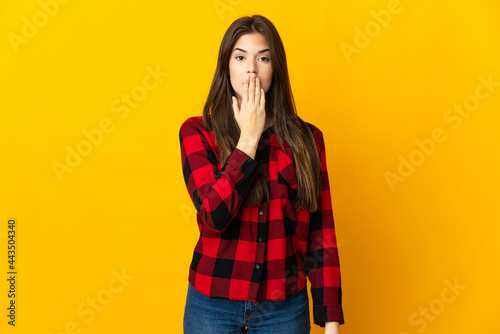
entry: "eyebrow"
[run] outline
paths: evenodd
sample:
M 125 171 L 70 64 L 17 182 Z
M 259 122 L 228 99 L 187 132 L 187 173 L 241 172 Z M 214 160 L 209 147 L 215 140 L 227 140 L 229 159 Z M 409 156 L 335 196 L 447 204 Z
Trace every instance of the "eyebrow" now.
M 233 52 L 237 50 L 241 51 L 242 52 L 247 53 L 247 51 L 240 48 L 235 48 L 233 51 Z M 258 52 L 258 53 L 262 53 L 267 51 L 271 51 L 268 49 L 264 49 L 259 51 Z

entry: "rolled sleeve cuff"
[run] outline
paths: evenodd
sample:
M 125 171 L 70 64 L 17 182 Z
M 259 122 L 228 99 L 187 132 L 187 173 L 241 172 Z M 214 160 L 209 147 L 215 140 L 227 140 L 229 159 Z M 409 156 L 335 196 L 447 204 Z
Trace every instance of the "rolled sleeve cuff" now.
M 317 305 L 313 307 L 313 315 L 314 323 L 321 327 L 325 327 L 325 323 L 330 321 L 339 322 L 340 325 L 344 323 L 344 319 L 342 307 L 338 305 Z
M 253 159 L 243 151 L 237 148 L 236 147 L 227 159 L 227 163 L 232 165 L 246 176 L 251 177 L 255 174 L 258 169 L 260 165 L 258 162 Z

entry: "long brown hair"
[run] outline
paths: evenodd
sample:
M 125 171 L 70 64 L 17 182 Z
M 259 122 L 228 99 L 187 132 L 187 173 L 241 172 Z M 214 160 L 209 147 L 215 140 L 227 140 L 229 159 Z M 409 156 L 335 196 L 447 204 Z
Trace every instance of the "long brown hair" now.
M 242 35 L 250 33 L 260 33 L 265 37 L 269 45 L 273 76 L 271 86 L 266 94 L 266 114 L 272 114 L 275 134 L 281 147 L 284 141 L 292 148 L 298 183 L 298 193 L 295 207 L 296 211 L 306 206 L 311 213 L 317 210 L 321 187 L 320 160 L 316 147 L 315 141 L 309 127 L 297 114 L 290 84 L 284 47 L 277 31 L 273 24 L 266 18 L 260 15 L 253 15 L 240 18 L 233 22 L 224 35 L 220 46 L 217 65 L 215 73 L 203 112 L 203 119 L 208 129 L 214 133 L 219 150 L 220 160 L 223 164 L 237 145 L 240 135 L 240 129 L 234 117 L 231 98 L 235 94 L 230 81 L 229 62 L 233 47 Z M 269 201 L 269 194 L 267 182 L 264 172 L 260 167 L 242 205 L 257 206 L 261 204 L 263 200 Z

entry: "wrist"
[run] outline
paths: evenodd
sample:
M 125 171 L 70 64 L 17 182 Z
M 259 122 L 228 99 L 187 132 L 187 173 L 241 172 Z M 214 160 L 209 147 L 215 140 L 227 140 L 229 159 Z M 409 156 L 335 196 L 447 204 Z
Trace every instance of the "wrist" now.
M 255 159 L 256 152 L 258 145 L 258 141 L 253 140 L 249 139 L 240 139 L 237 144 L 236 147 L 237 148 L 245 153 L 253 159 Z
M 325 334 L 340 334 L 339 322 L 325 322 Z

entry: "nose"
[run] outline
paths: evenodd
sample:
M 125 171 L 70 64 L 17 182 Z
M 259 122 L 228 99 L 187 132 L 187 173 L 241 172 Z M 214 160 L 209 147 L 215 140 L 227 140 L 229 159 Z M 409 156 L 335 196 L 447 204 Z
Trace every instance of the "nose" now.
M 257 74 L 255 62 L 253 61 L 249 61 L 249 67 L 247 71 L 247 73 L 249 76 L 252 72 L 253 73 Z

